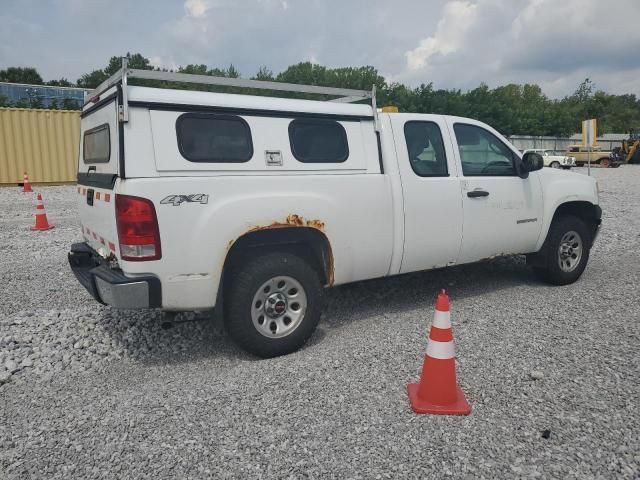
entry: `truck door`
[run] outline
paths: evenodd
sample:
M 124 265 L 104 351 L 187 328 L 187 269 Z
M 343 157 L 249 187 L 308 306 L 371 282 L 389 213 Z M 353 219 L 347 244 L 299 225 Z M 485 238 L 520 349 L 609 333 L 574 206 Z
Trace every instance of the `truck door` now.
M 393 132 L 402 187 L 404 207 L 404 247 L 400 270 L 401 273 L 451 265 L 457 261 L 462 235 L 462 205 L 459 182 L 454 153 L 445 122 L 443 117 L 434 115 L 389 114 Z
M 462 172 L 461 187 L 464 217 L 462 246 L 458 263 L 471 262 L 494 256 L 509 254 L 528 253 L 534 251 L 541 230 L 543 207 L 541 186 L 538 172 L 532 172 L 527 179 L 521 179 L 516 173 L 514 162 L 519 154 L 497 132 L 483 124 L 472 120 L 450 118 L 446 121 L 457 145 L 456 154 Z

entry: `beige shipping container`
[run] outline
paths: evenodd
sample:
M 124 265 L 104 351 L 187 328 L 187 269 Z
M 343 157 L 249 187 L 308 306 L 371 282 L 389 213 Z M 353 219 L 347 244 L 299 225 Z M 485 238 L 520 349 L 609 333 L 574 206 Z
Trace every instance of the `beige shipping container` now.
M 28 172 L 30 183 L 62 183 L 75 182 L 79 150 L 80 111 L 10 108 L 0 108 L 0 184 L 13 184 L 22 183 L 24 171 Z

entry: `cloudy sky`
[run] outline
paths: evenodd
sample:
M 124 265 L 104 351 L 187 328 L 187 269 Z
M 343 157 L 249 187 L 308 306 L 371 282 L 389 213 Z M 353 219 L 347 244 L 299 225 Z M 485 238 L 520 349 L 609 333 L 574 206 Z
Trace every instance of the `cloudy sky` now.
M 374 65 L 388 79 L 412 85 L 431 82 L 438 88 L 473 88 L 483 81 L 493 86 L 509 83 L 539 83 L 548 96 L 559 97 L 572 93 L 585 76 L 592 79 L 597 87 L 612 93 L 640 93 L 640 67 L 637 60 L 640 52 L 640 0 L 272 0 L 0 0 L 0 69 L 9 66 L 35 66 L 46 80 L 64 76 L 75 81 L 81 74 L 105 66 L 109 57 L 129 51 L 142 53 L 156 65 L 170 68 L 193 62 L 222 67 L 232 63 L 248 78 L 263 64 L 277 72 L 298 61 L 311 61 L 330 66 Z

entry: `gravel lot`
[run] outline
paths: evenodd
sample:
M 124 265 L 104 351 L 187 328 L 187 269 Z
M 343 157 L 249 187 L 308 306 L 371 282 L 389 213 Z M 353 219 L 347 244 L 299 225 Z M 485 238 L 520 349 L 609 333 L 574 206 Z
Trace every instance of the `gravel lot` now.
M 592 169 L 601 184 L 604 225 L 583 278 L 571 287 L 550 287 L 537 282 L 520 259 L 515 258 L 346 286 L 332 290 L 318 331 L 303 351 L 273 360 L 258 360 L 242 352 L 209 321 L 178 323 L 166 330 L 160 312 L 115 311 L 95 303 L 77 282 L 65 262 L 69 245 L 80 238 L 73 187 L 36 187 L 43 193 L 49 219 L 57 228 L 47 232 L 31 232 L 36 194 L 22 194 L 18 188 L 0 188 L 0 279 L 3 285 L 0 304 L 0 478 L 332 478 L 467 477 L 640 478 L 640 167 L 624 166 L 618 169 Z M 436 292 L 444 286 L 450 291 L 458 361 L 458 378 L 474 411 L 469 417 L 415 416 L 410 410 L 404 386 L 418 377 Z

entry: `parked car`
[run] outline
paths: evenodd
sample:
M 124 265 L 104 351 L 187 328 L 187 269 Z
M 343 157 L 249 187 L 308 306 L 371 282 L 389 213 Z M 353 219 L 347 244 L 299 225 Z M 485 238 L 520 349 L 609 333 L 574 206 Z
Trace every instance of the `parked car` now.
M 528 149 L 524 151 L 524 153 L 531 152 L 535 152 L 539 154 L 543 157 L 544 165 L 546 167 L 568 169 L 576 165 L 576 161 L 574 157 L 561 154 L 553 150 L 545 149 Z
M 616 158 L 613 152 L 602 150 L 602 148 L 598 146 L 593 146 L 589 152 L 589 148 L 581 145 L 571 145 L 567 148 L 566 155 L 574 156 L 577 166 L 583 166 L 587 164 L 590 158 L 591 164 L 597 164 L 603 167 L 619 167 L 623 162 Z
M 584 270 L 601 221 L 597 184 L 592 177 L 544 169 L 542 157 L 533 151 L 522 155 L 496 130 L 477 120 L 443 115 L 377 112 L 374 92 L 212 77 L 129 69 L 125 66 L 92 94 L 82 110 L 77 192 L 82 240 L 72 245 L 68 260 L 78 280 L 97 301 L 120 309 L 157 308 L 172 312 L 220 308 L 229 335 L 245 349 L 264 358 L 289 353 L 303 345 L 317 326 L 322 309 L 324 288 L 363 280 L 478 261 L 502 255 L 527 254 L 527 261 L 542 279 L 557 286 L 575 282 Z M 128 77 L 175 82 L 182 81 L 340 96 L 336 102 L 128 86 Z M 370 98 L 372 105 L 347 103 Z

